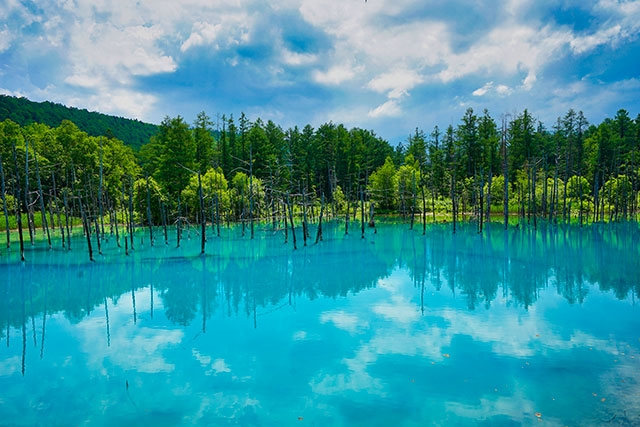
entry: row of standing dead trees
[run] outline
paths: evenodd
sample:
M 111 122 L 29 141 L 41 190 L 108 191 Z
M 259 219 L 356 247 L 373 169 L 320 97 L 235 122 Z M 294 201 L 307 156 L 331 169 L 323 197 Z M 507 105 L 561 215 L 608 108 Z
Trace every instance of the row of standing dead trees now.
M 148 243 L 153 246 L 159 234 L 163 235 L 165 245 L 169 243 L 169 229 L 175 226 L 176 243 L 179 247 L 185 230 L 189 231 L 197 225 L 190 223 L 186 210 L 178 199 L 177 210 L 171 215 L 169 206 L 160 200 L 161 224 L 154 223 L 151 213 L 151 200 L 148 176 L 146 180 L 146 205 L 144 214 L 134 211 L 134 181 L 132 177 L 124 177 L 119 201 L 112 200 L 104 190 L 102 158 L 97 183 L 92 180 L 79 180 L 73 167 L 66 172 L 65 181 L 71 184 L 71 188 L 66 187 L 60 190 L 56 187 L 56 174 L 51 171 L 49 192 L 44 191 L 36 152 L 30 160 L 27 141 L 24 163 L 24 174 L 21 173 L 15 143 L 13 147 L 13 172 L 7 173 L 3 167 L 3 159 L 0 157 L 0 179 L 7 248 L 11 247 L 11 225 L 9 220 L 13 213 L 18 234 L 20 258 L 25 260 L 25 231 L 28 232 L 30 244 L 34 246 L 37 232 L 35 218 L 39 213 L 42 232 L 50 249 L 54 246 L 51 237 L 59 233 L 61 247 L 71 251 L 74 226 L 80 225 L 90 261 L 95 261 L 95 252 L 101 255 L 104 240 L 113 237 L 118 247 L 124 246 L 125 254 L 129 254 L 136 244 L 134 237 L 140 228 L 148 228 Z M 323 240 L 323 225 L 329 219 L 337 218 L 335 204 L 328 209 L 324 193 L 321 197 L 319 209 L 306 191 L 297 194 L 271 191 L 270 218 L 260 218 L 255 215 L 253 198 L 250 194 L 248 215 L 240 218 L 243 236 L 248 222 L 253 239 L 256 222 L 271 223 L 274 231 L 283 231 L 285 244 L 291 239 L 295 250 L 298 246 L 295 220 L 298 216 L 304 246 L 311 240 L 311 224 L 317 220 L 315 244 Z M 223 222 L 217 193 L 209 197 L 203 194 L 201 177 L 198 172 L 198 189 L 199 209 L 195 216 L 201 242 L 201 253 L 205 252 L 207 224 L 211 224 L 212 234 L 220 235 L 220 228 Z M 360 200 L 354 202 L 348 201 L 345 216 L 345 234 L 349 233 L 350 222 L 358 217 L 358 206 L 360 210 L 361 236 L 365 237 L 365 223 L 373 226 L 374 204 L 369 202 L 368 218 L 365 214 L 365 191 L 360 189 Z M 37 189 L 29 188 L 34 173 Z M 13 195 L 13 204 L 8 201 L 7 194 Z M 29 166 L 33 160 L 35 171 L 30 171 Z M 231 223 L 227 214 L 227 226 Z M 145 241 L 141 234 L 140 243 Z
M 169 228 L 175 227 L 177 247 L 179 246 L 185 230 L 198 227 L 201 241 L 201 253 L 205 252 L 207 224 L 211 224 L 213 232 L 219 236 L 222 219 L 218 194 L 208 195 L 203 194 L 201 176 L 198 172 L 198 211 L 190 215 L 179 199 L 173 208 L 163 201 L 159 201 L 160 223 L 153 223 L 149 178 L 146 178 L 146 212 L 136 212 L 134 208 L 134 179 L 128 176 L 123 178 L 119 200 L 112 200 L 104 190 L 102 151 L 101 146 L 98 180 L 90 173 L 88 179 L 77 179 L 73 166 L 64 172 L 65 176 L 50 174 L 50 188 L 45 193 L 36 150 L 30 160 L 29 142 L 26 143 L 23 174 L 14 142 L 13 147 L 13 170 L 7 171 L 0 157 L 0 191 L 5 221 L 7 248 L 11 245 L 10 207 L 14 212 L 20 248 L 20 257 L 24 261 L 25 227 L 33 246 L 36 232 L 35 217 L 39 213 L 42 230 L 51 249 L 53 234 L 60 232 L 62 247 L 71 251 L 73 226 L 79 223 L 85 236 L 89 259 L 94 260 L 95 250 L 101 255 L 103 240 L 113 236 L 118 247 L 124 246 L 126 255 L 134 249 L 136 228 L 148 227 L 150 246 L 155 244 L 159 227 L 165 243 L 169 243 Z M 323 239 L 323 223 L 330 219 L 338 219 L 335 201 L 326 202 L 324 193 L 320 197 L 319 210 L 313 194 L 301 189 L 296 193 L 269 189 L 262 212 L 270 212 L 269 217 L 261 217 L 256 207 L 251 173 L 248 202 L 243 204 L 240 217 L 235 219 L 242 224 L 243 237 L 248 224 L 252 239 L 255 234 L 255 224 L 272 222 L 273 231 L 282 231 L 286 243 L 290 235 L 295 250 L 298 245 L 294 218 L 299 217 L 304 246 L 311 239 L 310 224 L 317 220 L 315 244 Z M 519 183 L 516 188 L 519 204 L 517 211 L 518 219 L 536 225 L 539 219 L 553 221 L 570 221 L 573 208 L 571 201 L 567 202 L 567 186 L 569 179 L 564 179 L 561 190 L 557 164 L 552 170 L 544 159 L 530 159 L 525 170 L 527 174 L 526 184 Z M 605 218 L 605 199 L 612 201 L 612 189 L 598 185 L 598 178 L 605 179 L 601 174 L 596 176 L 592 203 L 586 203 L 583 196 L 589 192 L 584 187 L 581 174 L 577 174 L 579 193 L 578 219 L 581 225 L 590 218 L 594 221 L 615 221 L 635 215 L 638 209 L 636 184 L 632 183 L 628 193 L 617 194 L 618 199 L 608 211 L 609 218 Z M 460 193 L 454 172 L 450 176 L 452 229 L 455 234 L 457 222 L 469 212 L 469 219 L 478 222 L 478 232 L 482 232 L 483 223 L 489 220 L 491 203 L 490 192 L 485 190 L 485 182 L 491 187 L 491 177 L 481 172 L 474 178 L 474 185 Z M 374 203 L 369 200 L 366 190 L 362 186 L 346 200 L 347 205 L 344 215 L 345 234 L 349 233 L 350 222 L 360 217 L 361 236 L 365 236 L 365 224 L 374 228 Z M 412 229 L 416 215 L 421 215 L 424 234 L 426 230 L 427 195 L 428 181 L 421 175 L 413 178 L 412 200 L 402 200 L 402 214 L 409 217 Z M 505 178 L 503 210 L 505 229 L 509 221 L 509 191 L 507 161 L 503 165 Z M 540 173 L 543 179 L 541 204 L 537 192 Z M 56 184 L 56 177 L 70 184 L 59 190 Z M 433 186 L 431 190 L 433 221 L 436 222 Z M 8 201 L 7 194 L 13 195 L 13 206 Z M 189 217 L 196 218 L 195 224 L 190 224 Z M 36 188 L 31 188 L 30 181 L 36 182 Z M 469 198 L 472 205 L 464 206 Z M 231 222 L 227 212 L 227 225 Z M 22 222 L 25 214 L 26 228 Z

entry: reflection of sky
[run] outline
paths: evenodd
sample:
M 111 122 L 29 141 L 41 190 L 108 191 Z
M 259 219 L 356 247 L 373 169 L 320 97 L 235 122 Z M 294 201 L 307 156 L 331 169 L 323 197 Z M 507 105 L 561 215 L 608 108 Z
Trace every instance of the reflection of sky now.
M 535 424 L 539 418 L 553 425 L 595 425 L 625 411 L 630 422 L 640 421 L 640 315 L 632 297 L 617 299 L 612 291 L 600 292 L 595 285 L 585 284 L 589 295 L 582 304 L 571 303 L 552 286 L 537 290 L 536 302 L 527 308 L 516 302 L 510 289 L 499 289 L 490 305 L 469 309 L 467 295 L 443 285 L 439 289 L 432 277 L 426 279 L 423 290 L 406 263 L 415 250 L 408 240 L 388 242 L 382 228 L 369 248 L 378 248 L 380 259 L 396 259 L 372 287 L 358 288 L 357 292 L 320 293 L 312 298 L 296 293 L 254 308 L 248 281 L 240 284 L 244 297 L 239 310 L 228 310 L 226 293 L 211 285 L 208 315 L 203 318 L 201 304 L 188 324 L 180 325 L 168 320 L 168 298 L 175 298 L 158 279 L 152 293 L 146 273 L 126 276 L 125 280 L 138 280 L 141 287 L 107 298 L 81 318 L 56 312 L 47 316 L 44 351 L 41 359 L 42 315 L 27 319 L 25 375 L 21 376 L 22 329 L 10 328 L 10 346 L 0 346 L 0 416 L 12 424 L 125 424 L 168 425 L 191 424 L 287 425 L 305 422 L 316 425 L 476 425 L 480 420 L 492 425 Z M 286 265 L 291 285 L 309 289 L 320 269 L 313 265 L 314 254 L 337 243 L 330 240 L 309 251 L 299 250 L 306 260 L 302 267 L 273 259 L 271 265 Z M 180 275 L 184 289 L 201 289 L 200 278 L 212 280 L 203 268 L 193 285 Z M 256 274 L 266 288 L 280 289 L 278 284 Z M 372 267 L 370 262 L 350 266 L 357 273 Z M 479 257 L 469 268 L 477 271 L 486 258 Z M 183 299 L 200 304 L 200 295 Z M 338 257 L 326 258 L 340 266 Z M 79 296 L 89 298 L 82 287 Z

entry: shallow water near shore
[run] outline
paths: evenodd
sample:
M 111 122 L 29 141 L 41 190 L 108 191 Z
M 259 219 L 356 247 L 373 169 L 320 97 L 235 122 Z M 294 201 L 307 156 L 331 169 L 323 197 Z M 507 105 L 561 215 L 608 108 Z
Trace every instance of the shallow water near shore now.
M 238 228 L 223 228 L 221 237 L 208 235 L 205 255 L 200 255 L 200 238 L 194 230 L 178 249 L 173 235 L 167 246 L 159 233 L 152 247 L 144 230 L 139 230 L 129 257 L 112 236 L 90 263 L 82 236 L 74 237 L 71 252 L 60 248 L 59 240 L 50 251 L 43 242 L 26 249 L 26 262 L 20 262 L 16 244 L 0 254 L 0 425 L 333 425 L 337 426 L 508 425 L 640 425 L 640 229 L 636 223 L 594 224 L 587 227 L 546 225 L 505 230 L 500 224 L 489 224 L 480 235 L 474 225 L 462 224 L 454 235 L 450 224 L 428 225 L 424 236 L 420 225 L 411 231 L 408 224 L 381 224 L 361 238 L 359 229 L 345 236 L 343 224 L 327 223 L 323 241 L 305 246 L 298 229 L 298 249 L 268 228 L 259 228 L 253 241 Z

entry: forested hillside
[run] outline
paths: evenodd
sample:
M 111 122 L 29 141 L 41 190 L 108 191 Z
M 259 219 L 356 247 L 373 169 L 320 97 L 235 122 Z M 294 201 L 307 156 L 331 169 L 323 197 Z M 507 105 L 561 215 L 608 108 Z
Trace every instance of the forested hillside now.
M 117 231 L 118 223 L 125 222 L 130 236 L 136 224 L 148 226 L 153 237 L 153 226 L 217 223 L 232 221 L 249 225 L 253 236 L 254 222 L 270 223 L 274 229 L 301 222 L 305 229 L 307 221 L 323 215 L 351 219 L 359 216 L 362 225 L 373 211 L 394 214 L 424 222 L 446 218 L 453 221 L 470 220 L 481 226 L 487 220 L 518 221 L 536 225 L 537 221 L 585 223 L 637 219 L 640 181 L 640 114 L 633 120 L 626 110 L 620 109 L 613 118 L 591 125 L 581 112 L 569 110 L 548 129 L 527 110 L 515 115 L 503 115 L 498 122 L 485 110 L 479 115 L 469 108 L 457 125 L 442 130 L 436 125 L 429 134 L 418 128 L 397 148 L 370 131 L 327 122 L 315 129 L 309 125 L 284 129 L 271 121 L 250 121 L 244 116 L 223 116 L 219 131 L 213 132 L 211 119 L 202 111 L 191 125 L 180 116 L 163 120 L 154 136 L 136 153 L 116 138 L 91 136 L 67 119 L 56 127 L 33 123 L 23 127 L 8 119 L 0 123 L 1 227 L 20 228 L 18 212 L 24 213 L 31 236 L 37 216 L 45 229 L 47 213 L 64 235 L 63 217 L 82 219 L 86 229 L 104 234 L 106 222 Z
M 90 112 L 85 109 L 79 109 L 50 102 L 34 102 L 24 98 L 18 98 L 4 95 L 0 95 L 0 121 L 8 119 L 22 126 L 34 123 L 41 123 L 51 127 L 58 127 L 63 120 L 70 120 L 83 131 L 92 136 L 113 136 L 136 150 L 149 141 L 150 137 L 157 132 L 158 126 L 126 118 L 112 116 L 96 112 Z

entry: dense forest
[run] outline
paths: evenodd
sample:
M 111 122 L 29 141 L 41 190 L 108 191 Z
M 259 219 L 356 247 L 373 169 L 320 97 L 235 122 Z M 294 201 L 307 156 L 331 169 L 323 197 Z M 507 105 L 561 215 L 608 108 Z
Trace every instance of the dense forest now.
M 63 120 L 69 120 L 76 124 L 81 130 L 92 136 L 112 136 L 121 140 L 135 149 L 139 149 L 142 145 L 148 142 L 151 136 L 157 133 L 158 127 L 152 124 L 130 119 L 108 115 L 96 112 L 90 112 L 85 109 L 78 109 L 47 101 L 43 102 L 36 102 L 23 98 L 0 95 L 0 121 L 9 119 L 23 127 L 32 123 L 41 123 L 51 127 L 58 127 Z
M 570 110 L 548 128 L 527 110 L 515 115 L 502 115 L 498 122 L 485 110 L 479 115 L 469 108 L 456 126 L 435 127 L 428 133 L 416 127 L 404 143 L 394 147 L 371 131 L 332 123 L 284 129 L 271 121 L 249 121 L 246 116 L 222 116 L 221 127 L 214 131 L 210 118 L 202 111 L 190 125 L 183 117 L 165 118 L 149 141 L 136 152 L 114 136 L 91 136 L 67 119 L 56 127 L 35 123 L 22 126 L 8 119 L 0 124 L 1 228 L 27 229 L 32 239 L 37 224 L 44 230 L 58 229 L 63 237 L 70 234 L 74 219 L 83 225 L 89 244 L 93 235 L 98 245 L 105 232 L 132 236 L 135 227 L 147 227 L 152 242 L 173 225 L 179 231 L 185 227 L 240 222 L 253 236 L 255 223 L 267 224 L 275 230 L 291 230 L 295 244 L 295 226 L 301 226 L 306 244 L 309 221 L 318 223 L 316 240 L 322 237 L 322 219 L 342 217 L 347 232 L 349 221 L 358 218 L 363 234 L 366 221 L 373 225 L 374 212 L 399 215 L 411 222 L 452 221 L 454 233 L 457 221 L 473 221 L 481 232 L 484 222 L 491 220 L 536 224 L 540 220 L 565 223 L 637 219 L 640 155 L 640 115 L 633 120 L 625 109 L 599 124 L 590 124 L 581 112 Z

